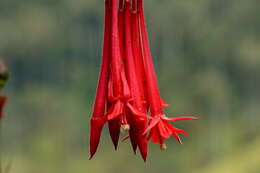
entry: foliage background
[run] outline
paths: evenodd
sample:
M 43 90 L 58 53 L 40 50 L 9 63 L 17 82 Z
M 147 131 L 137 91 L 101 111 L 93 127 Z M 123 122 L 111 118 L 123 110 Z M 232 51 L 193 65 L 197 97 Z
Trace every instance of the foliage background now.
M 199 121 L 193 121 L 178 123 L 178 127 L 182 127 L 192 133 L 189 137 L 183 136 L 184 145 L 179 145 L 173 140 L 169 140 L 167 152 L 161 152 L 157 146 L 151 144 L 149 159 L 145 165 L 139 157 L 133 155 L 129 143 L 121 143 L 117 152 L 113 150 L 107 131 L 103 133 L 102 142 L 96 157 L 88 162 L 88 123 L 91 112 L 97 81 L 101 55 L 103 22 L 103 0 L 0 0 L 0 56 L 7 62 L 11 74 L 11 78 L 5 91 L 9 98 L 3 130 L 2 147 L 4 154 L 4 163 L 12 161 L 12 173 L 44 173 L 59 172 L 119 173 L 146 172 L 155 173 L 159 172 L 198 173 L 260 173 L 260 137 L 259 133 L 260 113 L 259 103 L 260 73 L 260 0 L 254 0 L 145 0 L 146 19 L 157 73 L 162 95 L 171 105 L 166 111 L 169 116 L 188 114 L 194 114 L 200 117 Z

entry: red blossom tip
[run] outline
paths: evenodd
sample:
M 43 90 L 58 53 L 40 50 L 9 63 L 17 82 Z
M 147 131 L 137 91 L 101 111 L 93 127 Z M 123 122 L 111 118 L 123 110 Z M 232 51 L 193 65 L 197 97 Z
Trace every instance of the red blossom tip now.
M 151 120 L 149 125 L 145 131 L 144 134 L 148 133 L 150 131 L 149 139 L 151 138 L 154 143 L 156 143 L 163 139 L 168 138 L 169 138 L 172 136 L 181 144 L 183 143 L 178 135 L 179 134 L 188 135 L 189 133 L 181 129 L 179 129 L 175 127 L 167 121 L 172 121 L 176 119 L 170 118 L 168 118 L 164 115 L 159 115 L 161 116 L 156 116 Z M 177 120 L 181 119 L 183 120 L 190 119 L 195 119 L 195 117 L 182 117 Z
M 178 117 L 169 118 L 165 116 L 164 115 L 163 119 L 169 121 L 174 121 L 189 120 L 198 120 L 199 118 L 192 116 Z

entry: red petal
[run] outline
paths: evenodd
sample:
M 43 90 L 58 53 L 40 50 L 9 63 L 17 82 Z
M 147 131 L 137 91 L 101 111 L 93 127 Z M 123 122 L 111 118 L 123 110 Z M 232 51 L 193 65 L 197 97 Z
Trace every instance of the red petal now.
M 160 117 L 155 117 L 157 118 L 153 118 L 147 128 L 143 133 L 143 135 L 144 135 L 154 127 L 157 125 L 160 120 Z
M 110 137 L 111 137 L 115 150 L 117 149 L 119 139 L 120 133 L 120 119 L 118 116 L 118 118 L 111 120 L 108 122 L 109 126 Z
M 123 95 L 125 99 L 129 99 L 131 94 L 130 95 L 130 90 L 127 82 L 124 69 L 122 69 L 121 73 L 121 77 L 123 85 Z
M 159 143 L 160 142 L 160 138 L 158 129 L 157 128 L 153 128 L 151 131 L 151 135 L 153 143 Z
M 108 112 L 112 112 L 108 114 L 107 113 L 108 120 L 110 120 L 114 119 L 120 115 L 121 113 L 122 115 L 123 109 L 123 103 L 121 101 L 117 101 L 113 106 L 111 110 Z
M 166 117 L 163 117 L 164 120 L 171 121 L 175 121 L 188 120 L 198 120 L 198 118 L 196 117 L 191 116 L 187 117 L 177 117 L 169 118 L 165 116 Z
M 151 119 L 153 117 L 148 116 L 145 114 L 136 109 L 129 103 L 127 103 L 128 108 L 129 107 L 133 114 L 137 115 L 143 118 L 147 118 Z
M 175 128 L 177 127 L 172 126 L 172 130 L 178 133 L 180 133 L 184 135 L 189 135 L 189 133 L 181 129 Z
M 96 119 L 91 119 L 90 124 L 91 124 L 90 137 L 90 158 L 88 159 L 91 159 L 93 157 L 97 150 L 99 143 L 102 130 L 103 126 L 103 124 L 102 119 L 94 118 Z
M 161 103 L 163 107 L 168 107 L 170 105 L 162 99 L 161 98 Z
M 132 148 L 135 154 L 136 154 L 137 146 L 138 146 L 137 135 L 135 127 L 131 128 L 130 127 L 129 135 L 130 133 L 130 137 Z
M 160 137 L 161 136 L 164 138 L 169 138 L 170 137 L 172 133 L 170 129 L 169 131 L 167 125 L 165 125 L 163 121 L 160 121 L 158 124 L 158 128 L 160 133 Z

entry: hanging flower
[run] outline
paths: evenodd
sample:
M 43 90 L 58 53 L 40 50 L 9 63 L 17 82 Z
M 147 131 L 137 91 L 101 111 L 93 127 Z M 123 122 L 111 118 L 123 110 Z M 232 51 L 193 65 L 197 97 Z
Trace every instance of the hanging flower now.
M 161 149 L 166 149 L 166 145 L 164 139 L 173 136 L 181 143 L 178 133 L 186 135 L 189 134 L 183 130 L 177 128 L 172 125 L 167 121 L 190 120 L 196 120 L 196 117 L 189 117 L 171 118 L 167 118 L 163 112 L 163 106 L 168 105 L 161 99 L 156 79 L 154 67 L 153 66 L 151 53 L 149 47 L 146 28 L 145 24 L 142 0 L 138 0 L 139 17 L 139 21 L 140 27 L 142 47 L 144 67 L 145 71 L 147 87 L 148 98 L 150 105 L 151 117 L 147 117 L 152 120 L 150 120 L 148 128 L 145 130 L 144 134 L 150 131 L 148 138 L 148 140 L 151 139 L 155 143 L 161 143 Z
M 105 16 L 104 39 L 102 62 L 93 113 L 91 118 L 90 147 L 90 158 L 92 158 L 96 152 L 100 139 L 102 129 L 105 123 L 108 123 L 109 131 L 115 149 L 117 149 L 120 135 L 121 132 L 129 132 L 129 136 L 125 137 L 123 140 L 130 139 L 134 154 L 138 148 L 144 161 L 146 161 L 148 149 L 148 140 L 152 140 L 155 143 L 160 143 L 162 149 L 166 149 L 165 139 L 173 136 L 181 143 L 178 134 L 188 135 L 186 131 L 177 128 L 170 123 L 182 120 L 196 120 L 197 118 L 192 116 L 184 117 L 170 118 L 166 117 L 163 111 L 163 107 L 169 106 L 166 102 L 162 100 L 159 91 L 148 42 L 147 33 L 145 24 L 142 0 L 105 0 Z M 151 115 L 147 115 L 150 111 Z
M 98 85 L 96 93 L 96 97 L 94 105 L 94 109 L 90 122 L 91 127 L 90 134 L 90 158 L 92 158 L 96 152 L 100 139 L 101 133 L 104 123 L 104 116 L 106 108 L 107 97 L 108 93 L 108 84 L 109 78 L 110 60 L 110 40 L 111 38 L 109 33 L 111 32 L 111 10 L 110 5 L 108 0 L 105 3 L 105 18 L 104 39 L 104 43 L 102 59 L 102 63 L 100 72 Z

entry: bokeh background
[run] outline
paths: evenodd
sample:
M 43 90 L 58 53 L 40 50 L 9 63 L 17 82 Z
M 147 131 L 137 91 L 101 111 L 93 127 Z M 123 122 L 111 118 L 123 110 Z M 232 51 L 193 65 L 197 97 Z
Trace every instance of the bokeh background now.
M 4 91 L 10 97 L 6 110 L 7 115 L 3 123 L 3 136 L 1 140 L 4 164 L 12 162 L 11 173 L 130 173 L 136 172 L 141 173 L 173 172 L 178 173 L 260 173 L 260 137 L 259 133 L 260 121 L 260 91 L 260 0 L 145 0 L 145 11 L 153 56 L 162 95 L 171 106 L 166 110 L 168 116 L 188 115 L 192 114 L 200 117 L 200 121 L 187 121 L 178 123 L 177 126 L 191 132 L 189 136 L 182 136 L 184 144 L 180 145 L 172 139 L 168 141 L 168 150 L 161 152 L 157 145 L 150 145 L 149 160 L 145 165 L 139 156 L 134 156 L 129 143 L 120 143 L 119 150 L 114 152 L 107 130 L 104 131 L 99 151 L 93 160 L 88 161 L 88 146 L 89 118 L 91 114 L 101 57 L 103 31 L 103 0 L 0 0 L 0 55 L 7 63 L 12 77 Z

